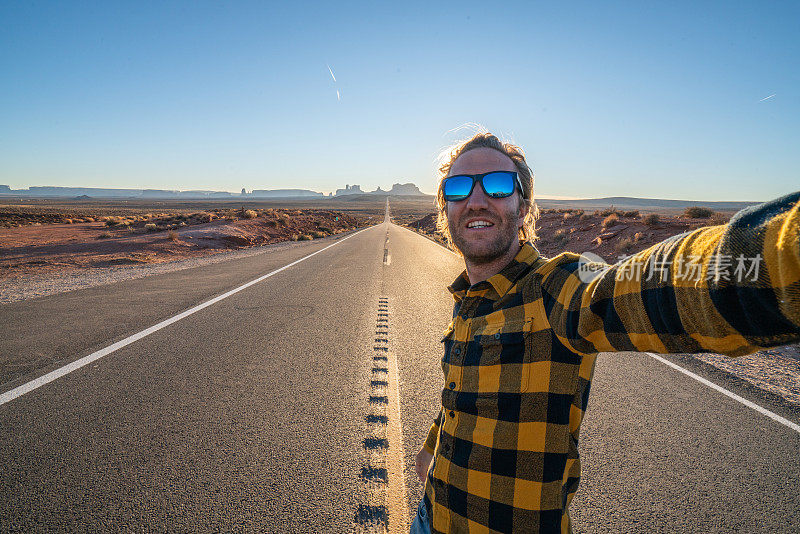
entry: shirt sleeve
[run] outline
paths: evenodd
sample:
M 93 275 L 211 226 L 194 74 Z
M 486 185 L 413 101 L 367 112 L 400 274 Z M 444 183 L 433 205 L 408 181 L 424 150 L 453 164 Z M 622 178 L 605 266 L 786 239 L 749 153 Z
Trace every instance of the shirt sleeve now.
M 439 413 L 433 423 L 429 432 L 423 448 L 432 455 L 433 455 L 437 443 L 442 414 L 441 409 Z
M 604 351 L 647 351 L 661 353 L 684 353 L 713 352 L 736 356 L 800 340 L 800 191 L 757 206 L 738 212 L 727 225 L 705 227 L 670 238 L 613 265 L 599 263 L 589 264 L 576 253 L 564 253 L 548 261 L 538 272 L 541 276 L 543 313 L 560 341 L 577 352 L 588 355 Z

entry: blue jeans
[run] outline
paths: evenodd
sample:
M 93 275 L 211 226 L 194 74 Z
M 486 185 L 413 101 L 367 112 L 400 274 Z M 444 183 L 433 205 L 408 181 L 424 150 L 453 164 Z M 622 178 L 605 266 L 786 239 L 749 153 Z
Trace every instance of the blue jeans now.
M 427 514 L 427 510 L 424 501 L 424 496 L 418 508 L 416 516 L 410 528 L 410 534 L 431 534 L 431 528 Z

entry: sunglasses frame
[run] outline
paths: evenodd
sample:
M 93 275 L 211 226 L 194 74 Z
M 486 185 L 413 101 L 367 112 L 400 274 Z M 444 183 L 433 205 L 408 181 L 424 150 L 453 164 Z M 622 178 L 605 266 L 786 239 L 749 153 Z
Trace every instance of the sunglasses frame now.
M 442 181 L 442 193 L 445 201 L 452 202 L 459 202 L 468 199 L 474 191 L 475 185 L 479 181 L 485 195 L 490 198 L 506 198 L 513 195 L 518 186 L 521 195 L 523 192 L 523 187 L 517 171 L 502 171 L 496 170 L 485 173 L 471 175 L 469 174 L 460 174 L 447 177 Z M 487 192 L 482 179 L 486 176 L 495 173 L 504 173 L 513 174 L 515 181 L 515 186 L 509 194 L 505 195 L 493 195 Z M 468 177 L 472 179 L 472 186 L 471 186 L 468 194 L 462 198 L 456 199 L 448 199 L 446 194 L 444 193 L 445 183 L 448 180 L 457 177 Z

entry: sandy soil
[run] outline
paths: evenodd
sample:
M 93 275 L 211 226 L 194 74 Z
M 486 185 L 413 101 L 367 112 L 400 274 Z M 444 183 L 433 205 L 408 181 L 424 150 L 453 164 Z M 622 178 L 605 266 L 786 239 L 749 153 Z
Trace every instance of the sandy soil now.
M 0 227 L 0 281 L 8 282 L 32 274 L 41 275 L 69 270 L 165 262 L 207 255 L 234 248 L 243 248 L 292 240 L 313 239 L 349 230 L 367 224 L 365 218 L 327 210 L 268 209 L 264 210 L 220 210 L 190 214 L 160 214 L 100 217 L 96 220 L 74 219 L 67 225 L 59 214 L 33 214 L 35 222 L 30 222 L 31 216 L 21 226 L 17 226 L 18 213 L 4 219 L 0 211 L 0 222 L 9 222 L 15 226 Z
M 682 216 L 657 215 L 657 220 L 648 219 L 637 212 L 610 209 L 591 213 L 573 209 L 552 209 L 541 211 L 536 227 L 539 238 L 534 244 L 543 256 L 552 257 L 564 251 L 570 251 L 578 253 L 591 252 L 600 256 L 611 263 L 642 250 L 669 237 L 702 227 L 725 223 L 729 219 L 729 215 L 717 214 L 712 218 L 693 218 Z M 430 214 L 419 219 L 404 222 L 405 226 L 443 243 L 443 240 L 436 230 L 436 214 Z

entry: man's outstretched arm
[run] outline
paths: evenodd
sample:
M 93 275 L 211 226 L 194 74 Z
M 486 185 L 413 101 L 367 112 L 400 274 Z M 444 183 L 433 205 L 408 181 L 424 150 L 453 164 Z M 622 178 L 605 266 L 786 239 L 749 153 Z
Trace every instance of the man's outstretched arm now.
M 736 214 L 727 225 L 702 228 L 668 239 L 614 265 L 601 267 L 595 278 L 581 276 L 579 256 L 572 253 L 560 254 L 541 269 L 543 313 L 562 342 L 580 353 L 591 354 L 604 351 L 647 351 L 663 353 L 714 352 L 736 356 L 800 340 L 800 191 L 769 202 L 751 207 Z

